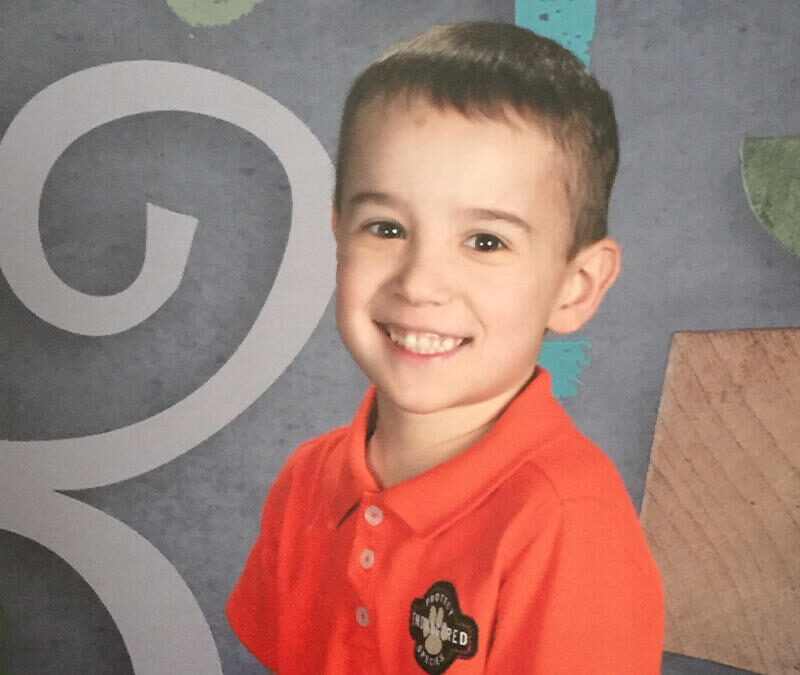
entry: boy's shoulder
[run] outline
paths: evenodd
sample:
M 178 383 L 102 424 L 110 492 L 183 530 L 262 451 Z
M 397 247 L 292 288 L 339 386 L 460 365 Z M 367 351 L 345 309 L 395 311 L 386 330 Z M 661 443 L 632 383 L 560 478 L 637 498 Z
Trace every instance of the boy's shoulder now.
M 321 509 L 326 495 L 336 482 L 344 462 L 346 441 L 349 426 L 336 428 L 301 443 L 287 458 L 271 485 L 261 514 L 262 528 L 270 518 L 275 518 L 277 513 L 281 514 L 280 519 L 284 527 L 291 528 L 294 520 L 284 516 L 295 511 L 309 515 L 311 510 L 317 511 Z
M 562 501 L 586 500 L 607 502 L 630 501 L 620 475 L 608 455 L 569 422 L 558 434 L 531 453 L 528 459 L 549 481 L 555 494 Z
M 331 455 L 337 450 L 343 450 L 342 446 L 347 442 L 350 426 L 340 426 L 300 443 L 288 457 L 279 475 L 290 476 L 295 476 L 299 475 L 308 478 L 330 468 Z M 342 453 L 341 460 L 345 459 L 346 454 Z
M 593 545 L 614 548 L 630 562 L 650 576 L 658 576 L 647 546 L 636 509 L 622 478 L 611 459 L 596 445 L 571 425 L 568 429 L 532 454 L 528 462 L 528 471 L 520 471 L 520 478 L 532 484 L 546 481 L 549 489 L 548 501 L 550 516 L 559 520 L 566 536 L 588 549 Z
M 306 463 L 310 461 L 317 461 L 322 453 L 328 452 L 344 441 L 350 428 L 347 424 L 331 429 L 305 441 L 301 442 L 290 456 L 287 462 Z

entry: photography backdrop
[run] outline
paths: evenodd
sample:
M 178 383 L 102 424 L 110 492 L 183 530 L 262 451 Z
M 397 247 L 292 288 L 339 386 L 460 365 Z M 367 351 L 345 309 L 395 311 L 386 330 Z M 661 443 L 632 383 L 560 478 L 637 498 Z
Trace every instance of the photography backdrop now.
M 609 222 L 623 249 L 623 273 L 599 313 L 578 335 L 548 344 L 542 359 L 557 373 L 558 392 L 579 427 L 612 457 L 637 505 L 641 502 L 669 344 L 674 331 L 800 326 L 800 264 L 756 221 L 742 187 L 738 148 L 745 138 L 800 134 L 800 5 L 795 0 L 695 2 L 691 0 L 440 0 L 436 1 L 116 0 L 0 0 L 0 434 L 0 665 L 12 673 L 257 673 L 263 670 L 232 635 L 224 617 L 223 606 L 256 533 L 264 496 L 285 459 L 299 442 L 350 420 L 367 384 L 338 341 L 332 312 L 333 250 L 329 214 L 338 117 L 348 85 L 386 46 L 435 24 L 468 19 L 515 21 L 560 40 L 583 58 L 614 94 L 622 138 L 622 162 Z M 666 657 L 665 674 L 739 672 L 678 656 Z

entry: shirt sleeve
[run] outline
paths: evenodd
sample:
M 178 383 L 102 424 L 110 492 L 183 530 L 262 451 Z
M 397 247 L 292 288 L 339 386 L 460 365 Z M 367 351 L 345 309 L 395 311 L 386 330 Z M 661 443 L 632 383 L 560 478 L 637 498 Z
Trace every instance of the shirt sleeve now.
M 260 531 L 251 549 L 242 572 L 227 602 L 226 609 L 228 620 L 234 632 L 240 640 L 261 663 L 272 670 L 276 670 L 278 664 L 279 618 L 279 604 L 277 570 L 280 547 L 281 526 L 291 483 L 291 468 L 288 464 L 277 477 L 267 496 L 262 513 Z
M 645 543 L 634 509 L 621 510 L 591 501 L 562 502 L 560 509 L 513 565 L 502 585 L 487 660 L 487 673 L 531 672 L 552 675 L 608 675 L 659 675 L 664 623 L 663 599 L 660 578 Z

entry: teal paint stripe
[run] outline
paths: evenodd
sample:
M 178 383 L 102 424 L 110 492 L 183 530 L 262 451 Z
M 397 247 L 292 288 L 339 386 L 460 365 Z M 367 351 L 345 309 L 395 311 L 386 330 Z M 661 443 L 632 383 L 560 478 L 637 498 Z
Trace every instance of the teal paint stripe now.
M 593 37 L 596 19 L 596 0 L 515 0 L 515 23 L 558 42 L 574 53 L 587 66 L 590 62 L 590 44 Z M 571 340 L 547 340 L 542 345 L 538 362 L 550 372 L 553 395 L 559 399 L 577 396 L 581 371 L 592 364 L 587 354 L 593 345 L 589 339 Z
M 557 399 L 562 399 L 576 396 L 578 392 L 577 384 L 581 384 L 579 377 L 584 368 L 591 365 L 587 352 L 592 348 L 592 342 L 588 339 L 575 339 L 571 340 L 548 340 L 543 342 L 537 362 L 551 374 L 551 385 L 553 394 Z
M 515 23 L 558 42 L 570 50 L 588 66 L 590 60 L 589 47 L 594 34 L 597 0 L 515 0 Z

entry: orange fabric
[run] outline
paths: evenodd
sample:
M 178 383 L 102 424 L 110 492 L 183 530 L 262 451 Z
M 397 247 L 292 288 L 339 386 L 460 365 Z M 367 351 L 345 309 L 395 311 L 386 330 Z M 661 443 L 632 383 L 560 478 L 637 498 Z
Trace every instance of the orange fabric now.
M 485 437 L 456 457 L 408 481 L 381 491 L 367 468 L 365 458 L 366 422 L 375 391 L 370 387 L 352 423 L 301 445 L 287 462 L 268 495 L 262 517 L 261 530 L 226 608 L 236 634 L 262 663 L 282 674 L 443 673 L 450 675 L 501 673 L 652 675 L 659 673 L 663 630 L 663 601 L 659 575 L 646 546 L 634 509 L 611 462 L 576 430 L 551 394 L 549 375 L 542 370 L 510 405 Z

